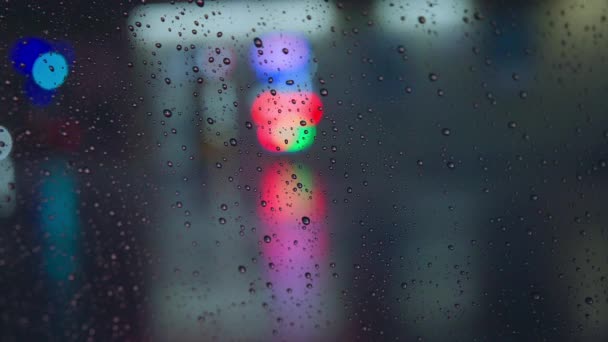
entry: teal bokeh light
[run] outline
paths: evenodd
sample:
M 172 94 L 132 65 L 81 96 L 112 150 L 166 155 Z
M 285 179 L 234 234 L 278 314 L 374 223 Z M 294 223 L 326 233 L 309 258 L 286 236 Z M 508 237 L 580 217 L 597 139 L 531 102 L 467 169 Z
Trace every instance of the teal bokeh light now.
M 75 178 L 66 168 L 64 159 L 53 159 L 44 166 L 50 172 L 50 176 L 44 178 L 41 184 L 40 191 L 39 215 L 41 232 L 44 236 L 44 243 L 43 254 L 48 276 L 55 282 L 63 282 L 67 280 L 69 275 L 75 273 L 78 268 L 78 237 L 80 233 L 80 223 L 77 215 L 79 207 L 78 199 L 76 194 L 77 186 Z
M 35 60 L 32 71 L 32 76 L 36 84 L 42 88 L 48 90 L 56 89 L 64 83 L 68 74 L 68 64 L 65 58 L 60 54 L 52 52 L 48 52 L 43 54 Z

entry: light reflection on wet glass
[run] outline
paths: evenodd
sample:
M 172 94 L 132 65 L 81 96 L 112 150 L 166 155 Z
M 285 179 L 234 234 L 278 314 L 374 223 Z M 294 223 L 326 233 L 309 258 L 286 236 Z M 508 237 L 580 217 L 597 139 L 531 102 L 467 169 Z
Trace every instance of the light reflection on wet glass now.
M 278 1 L 148 1 L 117 3 L 89 2 L 83 7 L 64 2 L 5 2 L 0 18 L 5 65 L 0 72 L 0 289 L 0 340 L 148 341 L 347 341 L 566 340 L 599 341 L 607 340 L 605 180 L 608 121 L 604 107 L 607 4 L 603 1 L 368 0 L 351 2 Z

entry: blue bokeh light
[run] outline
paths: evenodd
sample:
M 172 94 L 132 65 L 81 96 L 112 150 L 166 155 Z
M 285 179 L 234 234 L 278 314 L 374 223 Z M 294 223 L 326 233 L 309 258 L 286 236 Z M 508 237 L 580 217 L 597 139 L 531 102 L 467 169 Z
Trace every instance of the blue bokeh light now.
M 31 74 L 34 63 L 41 55 L 53 50 L 53 46 L 48 42 L 39 38 L 25 38 L 17 41 L 11 53 L 11 59 L 14 64 L 14 68 L 19 72 L 26 75 Z
M 57 90 L 66 80 L 69 74 L 69 68 L 75 59 L 75 54 L 74 50 L 68 42 L 52 42 L 36 37 L 21 38 L 15 43 L 12 49 L 10 58 L 15 70 L 26 76 L 24 87 L 25 92 L 33 104 L 40 106 L 45 106 L 51 103 Z
M 27 79 L 25 86 L 25 91 L 28 97 L 33 104 L 40 106 L 45 106 L 51 103 L 53 99 L 53 95 L 55 94 L 56 90 L 48 90 L 44 89 L 37 85 L 31 77 Z
M 63 55 L 53 52 L 48 52 L 38 57 L 34 63 L 32 70 L 32 76 L 37 85 L 46 90 L 50 90 L 60 87 L 65 81 L 68 74 L 68 64 Z
M 261 37 L 262 46 L 260 47 L 253 45 L 250 51 L 250 56 L 251 64 L 256 72 L 256 75 L 259 80 L 265 80 L 269 77 L 282 81 L 289 75 L 311 73 L 316 65 L 311 60 L 311 48 L 307 39 L 299 34 L 291 33 L 272 33 Z

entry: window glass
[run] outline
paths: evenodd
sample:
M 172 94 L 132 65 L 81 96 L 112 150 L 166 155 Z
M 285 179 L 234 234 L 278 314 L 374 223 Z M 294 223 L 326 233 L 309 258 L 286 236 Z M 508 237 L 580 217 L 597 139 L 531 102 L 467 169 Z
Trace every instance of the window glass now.
M 602 0 L 508 1 L 457 0 L 263 1 L 3 1 L 0 10 L 0 341 L 608 341 L 607 233 L 608 133 L 606 66 L 608 3 Z

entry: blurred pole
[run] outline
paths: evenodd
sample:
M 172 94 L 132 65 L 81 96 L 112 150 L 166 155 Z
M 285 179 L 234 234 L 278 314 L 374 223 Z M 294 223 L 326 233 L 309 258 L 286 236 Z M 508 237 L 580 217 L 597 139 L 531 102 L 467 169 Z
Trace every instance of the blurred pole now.
M 68 338 L 65 334 L 70 331 L 79 331 L 78 326 L 82 321 L 78 290 L 81 283 L 82 262 L 80 254 L 79 239 L 81 228 L 79 215 L 78 182 L 66 159 L 61 156 L 55 156 L 43 165 L 43 178 L 40 182 L 38 212 L 38 227 L 40 231 L 42 244 L 42 262 L 47 278 L 49 301 L 49 318 L 53 336 L 61 336 Z
M 7 128 L 0 126 L 0 218 L 7 218 L 12 215 L 16 208 L 16 188 L 14 164 L 10 155 L 13 145 L 13 140 L 11 135 Z
M 267 286 L 272 294 L 268 309 L 273 321 L 274 341 L 311 341 L 332 340 L 336 338 L 340 328 L 338 299 L 332 286 L 329 264 L 329 230 L 331 226 L 327 221 L 326 203 L 321 179 L 305 164 L 284 158 L 276 160 L 265 167 L 261 178 L 259 203 L 257 211 L 261 226 L 263 259 L 266 266 Z
M 8 218 L 15 212 L 16 206 L 16 188 L 14 164 L 12 158 L 8 157 L 0 161 L 0 218 Z
M 241 308 L 250 298 L 249 287 L 235 265 L 246 263 L 253 253 L 248 253 L 248 243 L 238 238 L 240 192 L 227 186 L 229 171 L 237 165 L 238 155 L 230 150 L 230 141 L 238 139 L 235 104 L 236 100 L 235 82 L 225 70 L 232 67 L 222 54 L 207 46 L 179 50 L 173 49 L 154 51 L 156 47 L 152 45 L 154 65 L 161 65 L 159 74 L 154 67 L 140 69 L 142 73 L 155 73 L 151 83 L 143 86 L 146 92 L 145 116 L 142 120 L 146 139 L 146 173 L 154 187 L 153 209 L 150 213 L 150 252 L 154 261 L 150 268 L 150 293 L 151 307 L 145 319 L 149 338 L 155 341 L 175 340 L 184 341 L 196 341 L 224 336 L 240 339 L 262 327 L 258 311 L 262 307 L 251 304 Z M 234 329 L 235 325 L 244 320 L 249 322 L 247 331 Z M 145 56 L 149 49 L 143 46 L 138 54 Z M 223 213 L 221 204 L 225 204 L 229 211 Z M 249 275 L 255 274 L 255 268 L 251 266 Z
M 237 58 L 236 53 L 229 42 L 223 42 L 201 47 L 194 69 L 200 69 L 200 77 L 196 79 L 201 84 L 200 89 L 201 93 L 200 100 L 203 107 L 203 149 L 221 151 L 225 149 L 234 147 L 238 142 L 238 89 L 237 85 L 239 80 L 235 74 L 240 62 Z

